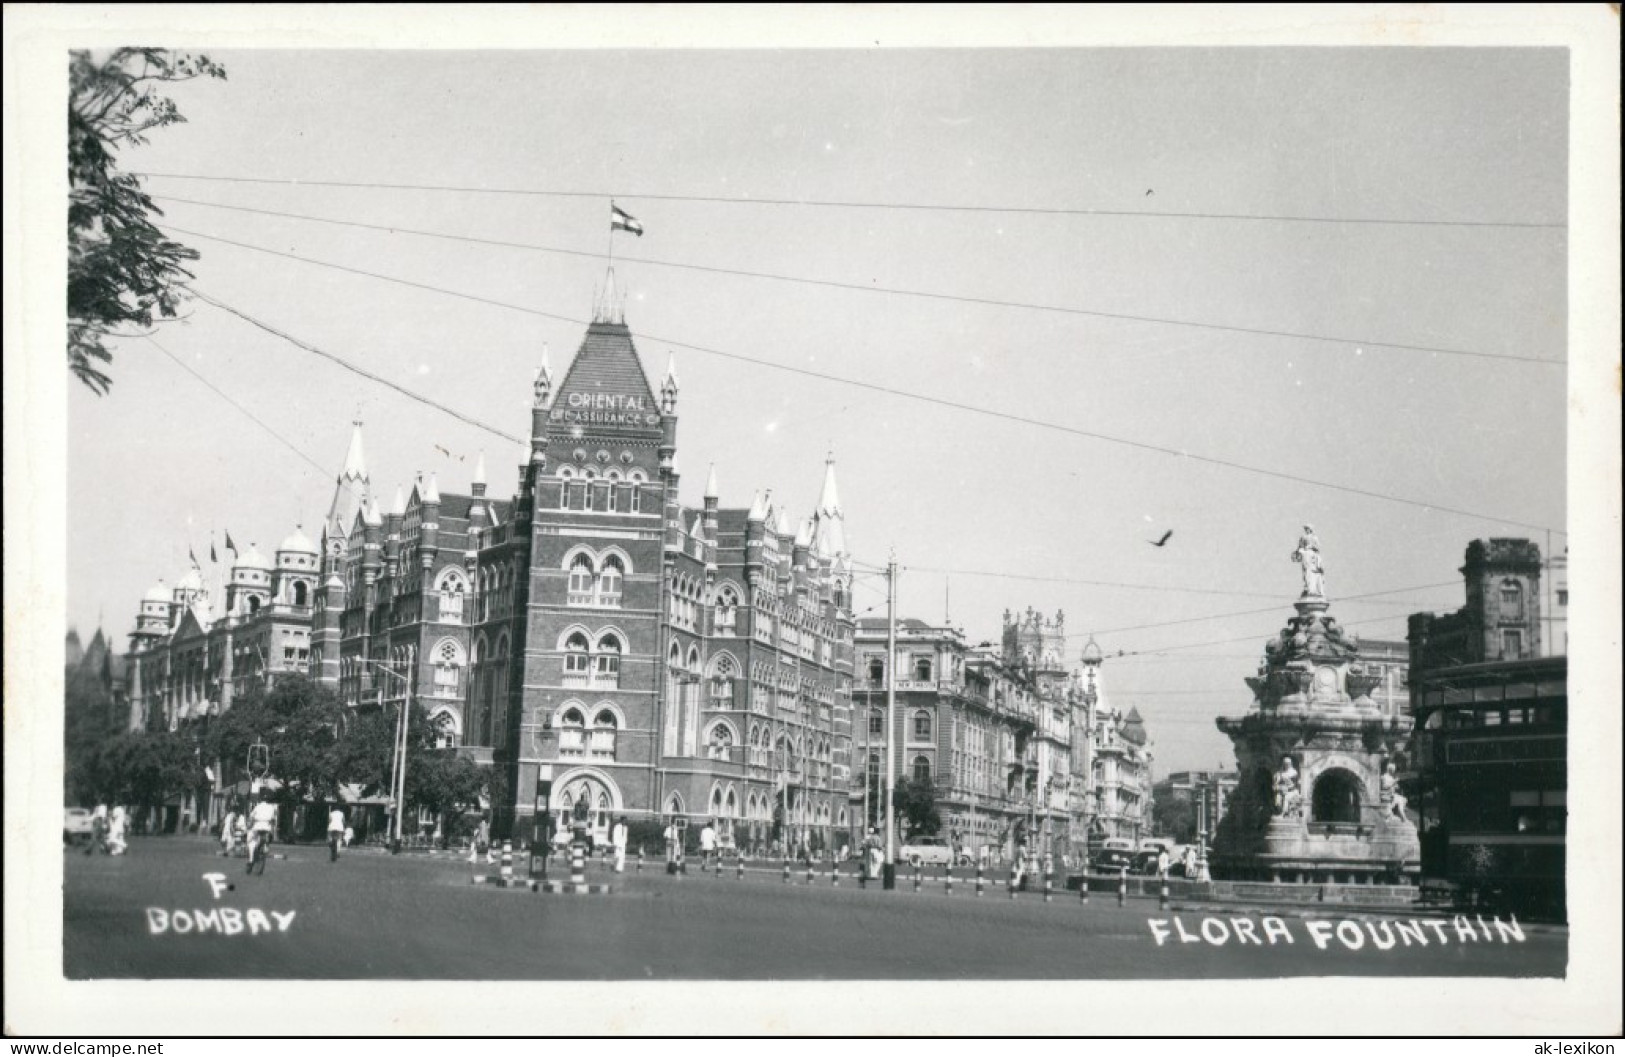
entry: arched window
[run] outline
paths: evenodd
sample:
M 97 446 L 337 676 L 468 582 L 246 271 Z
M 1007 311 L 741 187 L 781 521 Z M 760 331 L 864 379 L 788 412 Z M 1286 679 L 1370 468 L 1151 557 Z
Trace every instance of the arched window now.
M 456 745 L 456 726 L 455 719 L 448 713 L 443 713 L 436 718 L 434 725 L 434 742 L 436 747 L 442 749 L 451 748 Z
M 706 751 L 709 758 L 721 760 L 728 760 L 733 758 L 732 753 L 735 741 L 732 729 L 725 723 L 720 722 L 713 725 L 708 734 Z
M 594 718 L 590 748 L 592 756 L 613 759 L 615 755 L 617 726 L 617 719 L 610 709 L 601 709 Z
M 444 622 L 461 623 L 463 619 L 463 602 L 467 587 L 464 577 L 454 570 L 448 570 L 442 574 L 438 584 L 439 598 L 439 619 Z
M 594 572 L 592 561 L 587 555 L 582 554 L 575 557 L 570 565 L 567 592 L 567 604 L 575 606 L 589 606 L 593 604 Z
M 717 634 L 734 634 L 737 620 L 738 594 L 732 585 L 725 585 L 718 593 L 715 615 L 715 630 Z
M 606 607 L 619 607 L 621 603 L 623 579 L 625 570 L 621 561 L 617 556 L 611 555 L 604 560 L 598 579 L 598 595 L 597 604 Z
M 916 782 L 927 783 L 931 782 L 932 767 L 928 757 L 921 755 L 915 757 L 912 764 L 912 777 Z
M 566 640 L 565 648 L 563 679 L 565 685 L 585 685 L 589 676 L 589 645 L 586 636 L 577 631 Z
M 247 600 L 249 614 L 256 614 L 260 606 L 260 599 L 254 595 L 248 595 Z
M 914 668 L 913 677 L 915 681 L 928 682 L 932 681 L 932 658 L 922 655 L 914 658 L 913 664 Z
M 871 709 L 869 716 L 869 734 L 873 736 L 884 736 L 885 731 L 884 724 L 884 712 L 879 709 Z
M 594 652 L 593 683 L 598 686 L 619 687 L 622 644 L 614 634 L 607 634 L 600 639 Z
M 585 733 L 584 728 L 584 716 L 580 710 L 572 707 L 566 710 L 560 718 L 559 749 L 561 755 L 570 756 L 581 756 L 584 752 Z
M 308 591 L 307 586 L 304 582 L 300 581 L 293 584 L 293 601 L 295 606 L 306 606 L 308 603 Z
M 926 741 L 931 740 L 932 732 L 932 718 L 929 711 L 923 709 L 913 712 L 913 740 Z
M 453 640 L 445 639 L 436 648 L 434 657 L 435 671 L 435 690 L 437 694 L 449 695 L 457 693 L 459 683 L 459 672 L 464 663 L 463 649 Z
M 867 665 L 870 684 L 874 686 L 882 686 L 886 683 L 885 664 L 883 657 L 876 656 L 870 658 Z

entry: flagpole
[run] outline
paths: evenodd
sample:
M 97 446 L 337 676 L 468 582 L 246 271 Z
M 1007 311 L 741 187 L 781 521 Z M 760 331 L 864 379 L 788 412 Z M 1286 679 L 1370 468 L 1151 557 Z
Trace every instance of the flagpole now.
M 607 261 L 609 267 L 613 267 L 613 238 L 615 230 L 614 217 L 615 206 L 612 198 L 611 202 L 612 210 L 612 220 L 609 232 L 608 240 Z

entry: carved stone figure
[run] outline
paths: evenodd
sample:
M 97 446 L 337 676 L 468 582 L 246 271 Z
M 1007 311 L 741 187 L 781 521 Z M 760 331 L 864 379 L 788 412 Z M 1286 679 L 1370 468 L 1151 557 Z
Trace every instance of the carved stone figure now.
M 1304 582 L 1304 597 L 1324 597 L 1324 568 L 1320 552 L 1319 541 L 1311 526 L 1306 524 L 1292 556 L 1293 561 L 1301 564 Z
M 1275 794 L 1274 813 L 1277 817 L 1290 818 L 1298 817 L 1301 813 L 1301 793 L 1299 787 L 1298 773 L 1290 756 L 1283 757 L 1281 766 L 1274 778 L 1274 790 Z
M 1388 818 L 1397 821 L 1407 821 L 1405 810 L 1407 799 L 1399 790 L 1399 784 L 1394 763 L 1390 762 L 1386 766 L 1385 771 L 1380 780 L 1380 798 Z

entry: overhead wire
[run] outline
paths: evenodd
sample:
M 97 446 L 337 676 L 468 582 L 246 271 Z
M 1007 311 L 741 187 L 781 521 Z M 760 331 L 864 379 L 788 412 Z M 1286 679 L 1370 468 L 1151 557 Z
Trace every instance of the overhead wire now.
M 959 411 L 1244 472 L 1345 493 L 1498 524 L 1525 527 L 1566 535 L 1564 530 L 1517 519 L 1480 513 L 1357 487 L 1349 486 L 1073 427 L 1034 418 L 740 354 L 646 332 L 645 339 L 714 356 Z M 580 318 L 517 305 L 378 273 L 167 225 L 176 232 L 310 264 L 528 314 L 584 326 L 591 323 Z M 428 398 L 348 364 L 340 357 L 289 338 L 294 343 L 425 403 L 440 407 Z M 274 328 L 220 302 L 211 302 L 278 336 L 285 336 Z M 449 413 L 518 444 L 518 439 L 454 411 Z
M 1117 320 L 1336 344 L 1464 357 L 1564 366 L 1566 361 L 1547 357 L 1492 353 L 1476 350 L 1356 338 L 1091 309 L 846 282 L 622 255 L 620 261 L 659 267 L 793 283 L 865 293 L 890 295 Z M 403 234 L 512 249 L 596 259 L 603 257 L 602 251 L 589 251 L 474 237 L 392 225 L 386 225 L 153 194 L 157 200 L 225 210 L 358 228 L 394 234 Z
M 738 197 L 594 190 L 590 191 L 300 179 L 134 171 L 132 175 L 148 178 L 173 179 L 226 183 L 381 190 L 397 190 L 521 196 L 664 201 L 735 205 L 1010 214 L 1045 216 L 1114 217 L 1366 225 L 1566 230 L 1567 222 L 1426 219 L 1383 217 L 1335 217 L 1300 215 L 1116 209 L 862 201 L 833 199 Z

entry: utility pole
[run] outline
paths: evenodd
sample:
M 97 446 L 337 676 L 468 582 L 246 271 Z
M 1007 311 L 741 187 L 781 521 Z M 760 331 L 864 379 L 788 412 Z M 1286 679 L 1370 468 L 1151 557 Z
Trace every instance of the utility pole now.
M 883 870 L 883 889 L 894 889 L 896 868 L 895 850 L 895 704 L 897 651 L 896 646 L 896 590 L 897 566 L 894 550 L 889 558 L 887 569 L 888 649 L 886 665 L 887 687 L 886 710 L 886 758 L 884 800 L 885 808 L 885 860 Z
M 399 750 L 398 789 L 396 796 L 396 818 L 395 849 L 399 850 L 403 835 L 404 819 L 409 717 L 415 683 L 415 656 L 409 654 L 407 661 L 408 671 L 405 677 L 405 695 L 401 711 L 401 724 Z

